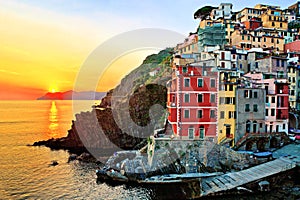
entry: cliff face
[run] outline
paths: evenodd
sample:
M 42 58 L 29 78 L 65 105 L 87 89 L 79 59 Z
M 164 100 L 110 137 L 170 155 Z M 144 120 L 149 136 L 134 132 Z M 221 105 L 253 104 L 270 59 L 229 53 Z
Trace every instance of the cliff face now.
M 167 81 L 171 79 L 171 70 L 169 62 L 170 58 L 169 49 L 162 51 L 155 55 L 148 56 L 145 60 L 142 65 L 127 75 L 115 89 L 109 91 L 98 106 L 95 106 L 91 112 L 82 112 L 76 115 L 76 120 L 72 122 L 72 126 L 68 133 L 67 137 L 63 138 L 50 140 L 50 143 L 37 143 L 34 145 L 45 145 L 54 148 L 61 148 L 73 150 L 79 149 L 81 150 L 88 149 L 95 157 L 109 155 L 113 152 L 124 149 L 124 150 L 135 149 L 143 145 L 146 138 L 153 134 L 154 129 L 162 128 L 164 124 L 165 111 L 167 98 L 167 90 L 165 86 Z M 150 76 L 150 72 L 154 70 L 158 71 L 155 76 Z

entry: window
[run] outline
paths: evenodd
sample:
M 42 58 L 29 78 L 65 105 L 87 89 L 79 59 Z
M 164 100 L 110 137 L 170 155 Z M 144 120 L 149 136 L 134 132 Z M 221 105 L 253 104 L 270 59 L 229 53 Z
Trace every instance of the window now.
M 281 67 L 285 67 L 285 61 L 283 59 L 281 62 Z
M 221 60 L 225 60 L 225 52 L 221 52 Z
M 182 69 L 183 73 L 186 73 L 187 71 L 187 67 L 183 67 Z
M 250 133 L 250 128 L 251 122 L 248 120 L 247 119 L 246 126 L 246 132 L 249 133 Z
M 222 111 L 220 113 L 220 118 L 223 119 L 225 118 L 225 113 L 226 112 Z
M 253 123 L 253 133 L 256 133 L 257 131 L 257 122 L 255 120 Z
M 252 90 L 244 90 L 244 98 L 252 98 Z
M 248 98 L 249 94 L 248 90 L 244 90 L 244 98 Z
M 225 97 L 225 103 L 228 104 L 235 104 L 235 97 Z
M 283 124 L 283 129 L 286 129 L 286 124 Z
M 184 78 L 184 87 L 190 87 L 190 79 L 188 78 Z
M 250 36 L 248 34 L 247 40 L 249 41 L 250 40 Z
M 215 79 L 210 79 L 210 85 L 213 89 L 215 86 Z
M 266 97 L 266 103 L 269 103 L 269 97 Z
M 197 83 L 198 87 L 203 87 L 203 79 L 202 78 L 198 78 L 198 82 L 197 80 L 198 84 Z
M 291 94 L 290 95 L 294 96 L 295 94 L 295 90 L 291 90 Z
M 266 42 L 266 38 L 264 36 L 264 42 Z
M 253 110 L 254 112 L 258 112 L 258 105 L 256 104 L 253 105 Z
M 275 97 L 272 97 L 272 99 L 271 103 L 275 103 Z
M 258 62 L 255 62 L 255 67 L 258 68 Z
M 236 112 L 234 111 L 229 111 L 228 114 L 228 118 L 231 119 L 231 118 L 236 119 Z
M 202 110 L 198 110 L 197 112 L 197 116 L 198 118 L 202 118 L 203 116 L 203 111 Z
M 269 109 L 266 109 L 266 113 L 265 116 L 268 116 L 269 114 Z
M 210 110 L 210 118 L 215 118 L 215 110 Z
M 276 61 L 276 66 L 279 67 L 280 65 L 280 60 L 278 58 Z
M 229 85 L 229 91 L 233 91 L 233 85 Z
M 215 94 L 211 94 L 210 97 L 210 101 L 211 103 L 215 103 Z
M 223 62 L 221 62 L 221 68 L 225 68 L 225 63 Z
M 184 118 L 189 118 L 190 116 L 190 111 L 188 110 L 184 110 Z
M 225 98 L 224 97 L 220 97 L 220 104 L 224 104 L 225 102 Z
M 250 104 L 245 104 L 245 112 L 249 112 L 250 110 Z
M 198 94 L 198 103 L 202 103 L 203 101 L 203 94 Z
M 254 94 L 254 98 L 258 98 L 258 92 L 256 91 L 252 94 Z
M 188 131 L 189 139 L 194 139 L 194 128 L 189 128 Z
M 190 95 L 189 94 L 185 94 L 184 97 L 184 101 L 185 103 L 189 103 L 190 101 Z
M 240 69 L 244 68 L 243 67 L 242 63 L 241 65 L 240 63 Z
M 271 109 L 271 116 L 275 116 L 275 109 Z

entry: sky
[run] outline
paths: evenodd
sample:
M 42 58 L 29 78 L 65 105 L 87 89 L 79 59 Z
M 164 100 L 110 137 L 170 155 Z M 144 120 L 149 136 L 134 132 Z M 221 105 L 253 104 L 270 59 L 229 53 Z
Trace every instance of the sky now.
M 69 0 L 49 0 L 45 1 L 35 0 L 0 0 L 0 100 L 16 100 L 35 99 L 49 91 L 63 91 L 72 90 L 82 67 L 91 54 L 99 46 L 117 36 L 133 30 L 148 28 L 164 29 L 176 32 L 186 36 L 197 29 L 199 21 L 193 19 L 193 13 L 199 8 L 206 5 L 218 6 L 221 2 L 213 0 L 208 2 L 203 0 L 150 0 L 146 1 L 136 0 L 87 0 L 83 1 Z M 106 91 L 117 85 L 122 77 L 141 64 L 143 60 L 147 55 L 157 52 L 159 48 L 146 49 L 141 48 L 125 53 L 111 61 L 111 65 L 105 69 L 99 80 L 97 87 L 97 91 Z M 241 1 L 225 1 L 232 3 L 234 12 L 246 7 L 252 7 L 258 3 L 274 5 L 280 5 L 283 9 L 297 1 L 285 1 L 271 0 L 260 2 L 240 0 Z M 119 45 L 126 45 L 132 40 L 128 40 Z M 82 90 L 89 89 L 82 86 Z

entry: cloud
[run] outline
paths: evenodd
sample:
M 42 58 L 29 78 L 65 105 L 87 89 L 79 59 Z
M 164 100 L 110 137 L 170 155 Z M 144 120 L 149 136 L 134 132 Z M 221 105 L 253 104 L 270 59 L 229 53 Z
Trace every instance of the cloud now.
M 21 74 L 13 71 L 10 71 L 2 69 L 0 69 L 0 73 L 4 73 L 14 75 L 19 75 Z

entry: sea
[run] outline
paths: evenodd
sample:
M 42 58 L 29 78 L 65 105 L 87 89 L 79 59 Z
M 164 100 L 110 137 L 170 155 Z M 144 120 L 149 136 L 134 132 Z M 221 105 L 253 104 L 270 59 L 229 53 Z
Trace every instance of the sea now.
M 119 186 L 113 186 L 102 183 L 97 183 L 95 172 L 98 166 L 93 163 L 88 163 L 77 161 L 68 162 L 69 152 L 62 150 L 51 150 L 46 147 L 36 147 L 32 146 L 33 142 L 44 140 L 63 137 L 67 135 L 67 130 L 71 128 L 71 123 L 74 118 L 75 113 L 91 110 L 91 106 L 100 102 L 88 101 L 36 101 L 0 101 L 0 199 L 107 199 L 164 199 L 168 196 L 169 199 L 181 199 L 176 196 L 174 190 L 166 190 L 158 192 L 152 188 L 144 188 L 136 185 L 134 186 L 123 185 Z M 215 199 L 278 199 L 279 192 L 273 190 L 273 192 L 256 195 L 255 194 L 237 195 L 226 197 L 218 197 Z M 59 163 L 55 166 L 50 165 L 54 160 Z M 282 199 L 295 199 L 290 197 L 285 197 Z
M 95 174 L 96 164 L 87 163 L 76 161 L 68 163 L 69 153 L 63 150 L 57 150 L 53 151 L 46 147 L 35 147 L 31 146 L 34 142 L 54 138 L 63 137 L 67 135 L 67 130 L 70 129 L 72 120 L 74 120 L 74 114 L 83 111 L 91 110 L 91 106 L 97 102 L 85 101 L 79 101 L 75 102 L 66 100 L 62 101 L 0 101 L 0 199 L 153 199 L 152 191 L 146 188 L 122 186 L 109 186 L 104 183 L 97 183 Z M 50 165 L 55 160 L 59 164 L 55 166 Z M 73 108 L 78 109 L 75 112 Z

